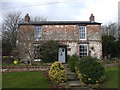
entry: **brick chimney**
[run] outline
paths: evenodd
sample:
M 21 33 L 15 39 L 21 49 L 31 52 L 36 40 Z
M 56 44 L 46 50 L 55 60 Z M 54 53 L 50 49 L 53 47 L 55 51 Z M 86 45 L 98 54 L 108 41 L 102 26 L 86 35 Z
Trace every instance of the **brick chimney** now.
M 30 18 L 28 13 L 27 13 L 24 18 L 25 22 L 30 22 Z
M 90 22 L 94 22 L 95 20 L 95 18 L 93 14 L 91 14 L 90 19 L 89 17 Z

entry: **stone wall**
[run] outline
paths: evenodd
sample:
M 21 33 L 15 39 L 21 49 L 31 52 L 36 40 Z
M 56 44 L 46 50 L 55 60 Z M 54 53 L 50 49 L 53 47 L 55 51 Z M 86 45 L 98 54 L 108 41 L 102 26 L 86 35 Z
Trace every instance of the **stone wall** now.
M 79 55 L 79 51 L 77 50 L 79 50 L 78 46 L 80 46 L 76 43 L 78 42 L 67 42 L 68 47 L 67 50 L 68 51 L 67 54 L 71 56 L 77 54 L 75 55 Z
M 42 35 L 42 41 L 47 40 L 57 40 L 61 42 L 63 42 L 64 45 L 67 45 L 67 54 L 71 56 L 75 54 L 79 55 L 79 44 L 82 43 L 84 44 L 85 43 L 83 42 L 88 43 L 88 48 L 90 53 L 88 54 L 94 57 L 96 57 L 100 59 L 102 58 L 102 40 L 101 33 L 100 29 L 101 31 L 101 26 L 99 25 L 88 25 L 86 26 L 87 32 L 87 40 L 85 41 L 79 41 L 79 30 L 78 25 L 42 25 L 43 30 Z M 19 52 L 20 58 L 26 58 L 26 57 L 28 53 L 26 52 L 28 52 L 26 48 L 26 46 L 28 46 L 31 48 L 31 51 L 33 55 L 34 47 L 33 49 L 34 37 L 34 25 L 21 25 L 19 29 L 20 30 L 19 35 L 19 48 L 20 46 Z M 27 45 L 26 44 L 27 41 Z
M 63 45 L 67 45 L 67 55 L 71 55 L 70 56 L 77 54 L 75 55 L 79 55 L 79 44 L 75 41 L 60 41 L 60 44 Z
M 78 40 L 79 38 L 78 30 L 78 26 L 76 25 L 44 25 L 42 26 L 43 30 L 43 34 L 42 39 L 45 40 Z
M 97 40 L 101 41 L 101 26 L 99 25 L 87 25 L 87 36 L 88 40 L 96 40 L 99 41 Z
M 87 36 L 89 43 L 89 55 L 93 57 L 97 57 L 99 59 L 103 58 L 102 57 L 102 39 L 101 30 L 101 26 L 99 25 L 87 25 L 87 34 L 88 38 Z
M 90 41 L 89 44 L 89 49 L 90 53 L 89 51 L 90 56 L 100 59 L 102 59 L 102 43 L 100 42 L 94 41 Z

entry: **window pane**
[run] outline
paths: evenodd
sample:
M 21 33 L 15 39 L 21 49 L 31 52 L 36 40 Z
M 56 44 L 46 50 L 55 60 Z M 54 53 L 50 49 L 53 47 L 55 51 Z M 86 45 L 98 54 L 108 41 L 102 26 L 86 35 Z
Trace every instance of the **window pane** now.
M 88 55 L 88 53 L 87 55 L 88 51 L 87 44 L 81 44 L 80 47 L 79 52 L 80 50 L 80 58 L 81 58 Z
M 42 26 L 35 26 L 34 29 L 34 40 L 37 41 L 41 40 L 42 36 Z
M 86 39 L 86 31 L 85 26 L 80 26 L 79 29 L 80 38 L 81 40 Z

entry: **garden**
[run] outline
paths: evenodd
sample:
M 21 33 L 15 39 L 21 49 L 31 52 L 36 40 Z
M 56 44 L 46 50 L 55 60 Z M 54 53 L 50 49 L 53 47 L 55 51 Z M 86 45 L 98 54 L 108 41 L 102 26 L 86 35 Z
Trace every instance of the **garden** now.
M 31 65 L 33 66 L 27 65 L 21 65 L 19 64 L 15 65 L 13 64 L 9 65 L 3 64 L 2 68 L 3 67 L 5 69 L 9 68 L 8 70 L 4 71 L 3 70 L 2 78 L 3 82 L 2 83 L 2 87 L 5 88 L 66 88 L 67 82 L 67 70 L 66 72 L 65 67 L 62 63 L 58 62 L 54 62 L 56 63 L 44 63 L 37 65 Z M 78 57 L 74 56 L 73 56 L 69 58 L 68 66 L 69 66 L 70 71 L 75 72 L 80 82 L 81 83 L 85 83 L 80 85 L 80 87 L 95 88 L 118 88 L 119 84 L 118 77 L 118 70 L 120 73 L 120 70 L 118 66 L 115 62 L 116 61 L 99 61 L 93 58 L 89 57 L 83 58 L 84 60 L 81 61 Z M 45 68 L 46 66 L 47 68 L 47 69 Z M 86 66 L 87 64 L 87 68 Z M 61 84 L 62 83 L 64 84 Z
M 42 52 L 41 56 L 42 60 L 41 62 L 32 62 L 32 64 L 26 63 L 26 60 L 25 62 L 21 62 L 17 60 L 9 59 L 9 57 L 4 57 L 3 61 L 4 60 L 10 60 L 11 64 L 9 64 L 3 63 L 2 68 L 2 87 L 5 88 L 72 88 L 70 87 L 68 81 L 69 83 L 68 76 L 68 72 L 74 73 L 77 79 L 79 84 L 79 88 L 84 88 L 82 87 L 89 88 L 119 88 L 118 74 L 120 71 L 119 67 L 120 63 L 120 61 L 119 59 L 107 60 L 99 60 L 95 58 L 89 57 L 79 58 L 79 57 L 75 55 L 71 56 L 68 57 L 68 62 L 65 64 L 63 64 L 57 61 L 57 56 L 56 52 L 58 52 L 58 44 L 59 43 L 51 41 L 53 42 L 46 42 L 49 44 L 41 45 L 41 48 L 39 52 Z M 46 50 L 43 48 L 47 48 Z M 53 51 L 50 53 L 48 52 Z M 55 43 L 54 44 L 54 45 L 51 44 Z M 75 87 L 71 87 L 73 88 L 75 88 Z
M 80 79 L 78 80 L 82 83 L 85 83 L 81 85 L 83 86 L 81 87 L 96 88 L 115 88 L 115 89 L 119 88 L 120 84 L 119 86 L 119 79 L 118 77 L 120 70 L 119 64 L 120 60 L 116 59 L 118 60 L 98 60 L 94 58 L 88 57 L 87 57 L 80 59 L 79 57 L 76 56 L 70 57 L 68 64 L 69 62 L 69 68 L 71 71 L 76 73 L 78 78 Z

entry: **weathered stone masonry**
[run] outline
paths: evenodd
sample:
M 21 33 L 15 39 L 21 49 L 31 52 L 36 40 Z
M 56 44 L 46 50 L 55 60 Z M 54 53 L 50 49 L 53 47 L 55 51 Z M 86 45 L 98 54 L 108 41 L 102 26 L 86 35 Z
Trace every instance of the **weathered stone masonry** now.
M 37 23 L 35 22 L 27 22 L 19 24 L 19 45 L 20 49 L 19 49 L 20 54 L 19 54 L 21 59 L 26 58 L 27 51 L 25 51 L 25 43 L 28 42 L 27 44 L 32 52 L 32 54 L 34 54 L 34 50 L 33 46 L 35 43 L 39 43 L 38 44 L 45 41 L 46 40 L 56 40 L 60 42 L 60 44 L 65 45 L 67 45 L 67 54 L 71 56 L 75 54 L 79 55 L 80 51 L 80 44 L 87 44 L 88 46 L 88 55 L 92 56 L 93 57 L 98 57 L 96 58 L 101 59 L 102 57 L 102 46 L 101 29 L 101 23 L 94 22 L 90 21 L 44 21 L 46 22 L 42 21 Z M 35 42 L 34 39 L 34 26 L 42 26 L 42 37 L 40 41 Z M 80 35 L 79 30 L 79 26 L 86 26 L 86 36 L 87 36 L 86 40 L 81 40 L 79 39 Z M 27 39 L 24 38 L 28 37 L 27 38 Z M 22 34 L 23 33 L 25 34 Z
M 100 59 L 102 58 L 102 43 L 101 30 L 101 26 L 99 25 L 88 25 L 87 28 L 88 35 L 86 36 L 88 36 L 89 46 L 89 51 L 91 52 L 91 56 L 96 57 Z
M 44 25 L 42 26 L 43 30 L 43 40 L 78 40 L 79 38 L 78 29 L 77 25 Z

